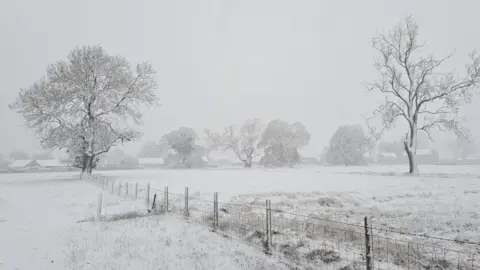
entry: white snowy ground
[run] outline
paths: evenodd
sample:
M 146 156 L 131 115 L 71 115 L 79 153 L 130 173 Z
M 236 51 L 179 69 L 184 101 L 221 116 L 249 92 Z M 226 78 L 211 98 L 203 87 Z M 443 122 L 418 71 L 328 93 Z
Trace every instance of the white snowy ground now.
M 480 166 L 469 166 L 457 165 L 443 166 L 425 165 L 420 167 L 421 174 L 413 176 L 405 175 L 406 166 L 332 167 L 312 167 L 288 169 L 224 169 L 196 170 L 138 170 L 101 172 L 123 182 L 138 183 L 142 185 L 151 184 L 152 188 L 162 191 L 164 186 L 168 186 L 171 193 L 183 194 L 185 187 L 189 187 L 190 195 L 209 200 L 213 200 L 213 192 L 218 191 L 220 202 L 232 202 L 240 204 L 253 204 L 259 206 L 265 206 L 265 199 L 271 199 L 273 208 L 305 215 L 357 224 L 362 224 L 364 215 L 373 216 L 374 226 L 392 229 L 419 235 L 439 236 L 459 240 L 467 240 L 480 242 Z
M 183 194 L 185 187 L 189 187 L 191 196 L 211 200 L 215 191 L 219 192 L 219 201 L 264 206 L 266 199 L 272 199 L 272 207 L 294 213 L 360 224 L 364 215 L 374 215 L 374 226 L 398 229 L 414 234 L 446 237 L 480 242 L 480 166 L 453 165 L 449 166 L 420 166 L 420 175 L 410 176 L 404 174 L 406 166 L 336 167 L 312 167 L 288 169 L 262 169 L 154 170 L 105 171 L 98 172 L 120 181 L 144 185 L 148 183 L 160 193 L 166 185 L 172 193 Z M 148 240 L 146 246 L 154 250 L 164 250 L 167 242 L 164 238 L 167 234 L 175 234 L 191 248 L 206 235 L 213 240 L 208 248 L 219 254 L 229 245 L 200 227 L 191 227 L 173 218 L 159 217 L 105 224 L 75 223 L 79 220 L 90 217 L 95 213 L 98 188 L 84 183 L 65 179 L 79 173 L 10 174 L 0 174 L 0 262 L 0 269 L 31 269 L 32 262 L 39 266 L 33 269 L 61 269 L 68 262 L 71 269 L 100 269 L 105 265 L 97 264 L 99 256 L 104 260 L 125 252 L 113 249 L 115 243 L 138 243 L 151 233 L 162 240 Z M 143 208 L 141 201 L 134 203 L 129 201 L 121 203 L 119 199 L 110 198 L 106 195 L 107 213 L 122 212 L 132 207 Z M 240 257 L 245 261 L 271 263 L 257 251 L 240 244 Z M 130 252 L 128 256 L 112 259 L 111 263 L 130 261 L 133 265 L 143 260 L 138 253 Z M 182 261 L 192 254 L 203 254 L 201 250 L 191 251 L 175 242 Z M 142 228 L 137 236 L 126 234 L 128 226 Z M 220 266 L 227 261 L 233 265 L 237 261 L 227 256 L 219 261 L 210 260 Z M 82 251 L 87 244 L 92 245 L 87 253 Z M 411 237 L 407 240 L 421 241 L 419 237 Z M 463 247 L 452 243 L 451 248 L 458 249 Z M 148 269 L 149 264 L 142 264 L 143 269 Z M 150 254 L 146 258 L 159 258 Z M 237 264 L 240 270 L 246 265 Z M 200 238 L 191 238 L 192 233 Z M 179 265 L 170 265 L 172 270 Z M 190 204 L 196 204 L 192 198 Z M 160 263 L 166 260 L 156 260 Z
M 156 216 L 105 222 L 88 222 L 96 213 L 99 188 L 90 183 L 79 180 L 76 173 L 26 173 L 24 174 L 0 174 L 0 269 L 137 269 L 285 269 L 285 266 L 264 255 L 253 248 L 239 242 L 225 238 L 211 232 L 205 227 L 187 223 L 175 217 Z M 128 201 L 103 193 L 104 212 L 107 216 L 134 211 L 144 212 L 145 207 L 141 201 Z

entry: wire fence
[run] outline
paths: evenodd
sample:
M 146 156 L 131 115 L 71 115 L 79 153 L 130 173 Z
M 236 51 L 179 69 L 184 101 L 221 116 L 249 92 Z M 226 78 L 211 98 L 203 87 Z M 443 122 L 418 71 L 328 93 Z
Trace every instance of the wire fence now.
M 458 243 L 458 241 L 436 237 L 423 236 L 423 241 L 412 240 L 413 236 L 417 239 L 419 235 L 410 235 L 392 230 L 374 227 L 370 218 L 365 217 L 356 224 L 347 223 L 281 211 L 272 206 L 271 201 L 266 200 L 265 207 L 218 202 L 218 193 L 214 193 L 211 200 L 204 200 L 191 196 L 187 187 L 182 194 L 171 193 L 166 186 L 163 190 L 151 188 L 150 184 L 142 185 L 135 183 L 123 182 L 104 176 L 94 175 L 87 179 L 113 194 L 127 199 L 144 200 L 148 213 L 168 213 L 182 216 L 190 222 L 194 222 L 210 226 L 212 230 L 227 237 L 240 239 L 283 261 L 298 269 L 326 269 L 345 270 L 368 269 L 426 269 L 435 270 L 460 269 L 465 270 L 480 269 L 480 244 L 469 242 Z M 461 245 L 462 249 L 455 249 L 451 247 Z

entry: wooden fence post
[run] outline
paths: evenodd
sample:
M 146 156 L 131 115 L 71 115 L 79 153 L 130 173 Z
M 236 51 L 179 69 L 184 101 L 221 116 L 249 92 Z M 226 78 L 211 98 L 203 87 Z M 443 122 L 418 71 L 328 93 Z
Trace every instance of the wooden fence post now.
M 147 184 L 146 193 L 146 202 L 148 208 L 149 205 L 150 189 L 150 183 Z
M 121 192 L 122 184 L 120 179 L 119 181 L 118 192 L 118 196 L 121 196 Z
M 185 187 L 185 213 L 184 213 L 187 218 L 189 215 L 189 210 L 188 205 L 189 207 L 188 196 L 189 196 L 188 193 L 188 187 Z
M 168 212 L 169 210 L 169 196 L 168 187 L 167 185 L 164 189 L 164 198 L 165 212 Z
M 126 182 L 126 192 L 125 196 L 128 197 L 129 191 L 129 184 L 130 183 Z
M 215 231 L 218 227 L 218 192 L 214 192 L 214 200 L 213 204 L 214 208 L 213 219 L 213 228 Z
M 272 227 L 271 208 L 271 202 L 270 200 L 266 200 L 266 225 L 265 223 L 266 229 L 266 240 L 265 238 L 266 244 L 266 250 L 268 254 L 270 254 L 272 245 Z
M 113 196 L 114 193 L 114 181 L 112 181 L 111 184 L 111 192 Z
M 138 199 L 138 182 L 136 182 L 135 189 L 135 199 Z
M 154 213 L 158 214 L 159 212 L 158 213 L 158 208 L 156 203 L 156 199 L 157 195 L 155 192 L 153 199 L 151 210 Z
M 269 243 L 270 249 L 273 245 L 273 241 L 272 237 L 273 233 L 272 226 L 272 213 L 271 204 L 271 200 L 269 200 L 269 209 L 268 207 L 269 211 Z
M 371 238 L 371 234 L 370 234 L 368 217 L 366 216 L 365 215 L 364 220 L 365 235 L 366 255 L 366 269 L 369 270 L 373 270 L 372 253 Z
M 218 230 L 219 226 L 219 207 L 218 192 L 216 192 L 216 227 Z
M 98 196 L 97 214 L 97 220 L 100 220 L 101 219 L 102 205 L 102 192 L 100 192 Z

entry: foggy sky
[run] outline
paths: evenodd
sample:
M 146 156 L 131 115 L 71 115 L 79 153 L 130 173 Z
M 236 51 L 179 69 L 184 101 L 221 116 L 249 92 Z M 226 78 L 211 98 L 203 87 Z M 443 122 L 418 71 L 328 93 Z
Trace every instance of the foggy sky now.
M 427 42 L 427 48 L 440 57 L 455 50 L 455 56 L 443 67 L 461 72 L 469 52 L 476 48 L 480 50 L 480 2 L 443 0 L 401 1 L 374 0 L 328 1 L 313 0 L 309 1 L 224 1 L 101 0 L 68 1 L 62 0 L 1 0 L 0 5 L 0 127 L 0 153 L 6 154 L 17 149 L 33 152 L 40 150 L 39 144 L 32 132 L 23 127 L 23 119 L 7 107 L 14 99 L 20 88 L 27 87 L 44 75 L 48 64 L 65 58 L 76 45 L 101 44 L 110 54 L 121 54 L 133 63 L 149 61 L 158 72 L 158 94 L 163 107 L 145 113 L 142 140 L 158 140 L 164 133 L 181 126 L 192 127 L 203 137 L 203 128 L 219 129 L 230 124 L 240 124 L 249 117 L 259 117 L 265 122 L 276 119 L 303 122 L 312 136 L 311 144 L 304 153 L 319 154 L 338 125 L 364 123 L 360 114 L 370 114 L 379 99 L 377 95 L 366 92 L 361 83 L 374 80 L 373 58 L 375 53 L 371 46 L 371 40 L 377 32 L 389 30 L 406 15 L 412 14 L 420 26 L 420 39 Z M 469 118 L 468 126 L 476 138 L 480 137 L 480 107 L 478 97 L 475 105 L 468 106 L 464 112 Z M 138 143 L 127 145 L 125 149 L 135 153 L 139 148 Z

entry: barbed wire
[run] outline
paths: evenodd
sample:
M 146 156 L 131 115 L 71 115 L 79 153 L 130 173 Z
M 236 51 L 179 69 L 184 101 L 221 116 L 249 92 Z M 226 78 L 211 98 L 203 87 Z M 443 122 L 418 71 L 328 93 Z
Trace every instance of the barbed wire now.
M 275 215 L 271 218 L 276 220 L 273 227 L 277 249 L 287 248 L 288 239 L 297 239 L 293 242 L 306 244 L 312 253 L 316 247 L 328 247 L 339 251 L 343 257 L 353 256 L 352 263 L 364 259 L 365 254 L 361 251 L 365 244 L 362 231 L 358 232 L 352 231 L 348 228 L 366 229 L 364 225 L 362 225 L 308 215 L 290 212 L 279 209 L 271 208 L 270 211 L 275 214 L 282 214 L 294 217 L 298 217 L 307 220 L 299 220 Z M 480 243 L 464 240 L 464 241 L 435 236 L 421 235 L 374 226 L 370 224 L 369 227 L 372 231 L 372 241 L 374 241 L 373 252 L 378 261 L 378 266 L 383 263 L 392 264 L 404 263 L 401 256 L 406 256 L 409 264 L 411 259 L 418 266 L 422 266 L 422 260 L 437 260 L 436 254 L 451 254 L 447 259 L 452 260 L 451 256 L 457 258 L 457 269 L 476 269 L 474 253 L 458 250 L 450 247 L 446 248 L 434 243 L 422 243 L 394 238 L 377 234 L 382 232 L 414 237 L 421 237 L 426 239 L 472 245 L 480 247 Z M 265 212 L 269 208 L 256 205 L 220 202 L 216 201 L 222 211 L 222 207 L 227 207 L 222 215 L 230 218 L 222 223 L 221 227 L 226 233 L 235 234 L 241 238 L 252 241 L 251 236 L 264 230 L 265 222 Z M 213 206 L 215 201 L 179 194 L 145 185 L 135 183 L 136 194 L 127 193 L 128 199 L 135 195 L 135 199 L 144 199 L 151 203 L 152 193 L 165 197 L 185 198 L 186 202 L 191 201 L 187 208 L 180 200 L 172 200 L 166 207 L 169 212 L 178 212 L 185 216 L 193 217 L 192 213 L 200 210 L 200 221 L 210 223 L 215 219 Z M 322 238 L 317 238 L 319 232 L 310 230 L 308 226 L 321 226 L 323 233 Z M 119 181 L 109 178 L 106 188 L 110 189 L 110 182 L 118 187 Z M 132 185 L 128 182 L 120 182 L 120 189 L 116 188 L 112 194 L 118 194 L 117 190 L 123 191 L 122 185 Z M 193 201 L 209 203 L 198 208 Z M 244 212 L 244 209 L 258 210 L 264 213 L 254 212 Z M 347 227 L 343 228 L 331 227 L 331 223 Z M 471 259 L 471 268 L 462 268 L 461 265 L 469 265 Z M 371 269 L 390 269 L 375 266 Z M 433 258 L 426 257 L 431 250 Z M 314 221 L 322 221 L 326 224 L 318 224 Z M 228 210 L 231 208 L 238 208 L 238 210 Z M 475 252 L 480 254 L 480 248 Z M 290 234 L 289 230 L 297 233 Z M 423 253 L 419 256 L 420 248 Z M 283 233 L 275 232 L 279 229 Z M 407 255 L 400 255 L 403 251 Z M 416 247 L 417 251 L 411 248 Z M 148 189 L 151 193 L 146 193 Z

